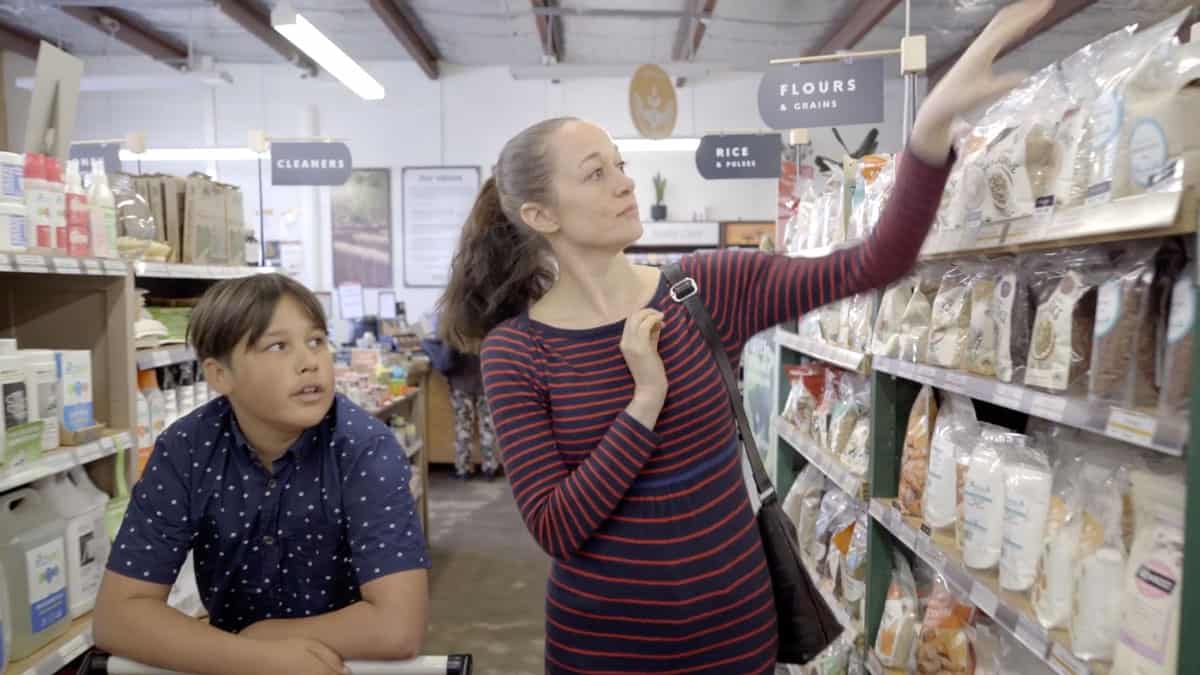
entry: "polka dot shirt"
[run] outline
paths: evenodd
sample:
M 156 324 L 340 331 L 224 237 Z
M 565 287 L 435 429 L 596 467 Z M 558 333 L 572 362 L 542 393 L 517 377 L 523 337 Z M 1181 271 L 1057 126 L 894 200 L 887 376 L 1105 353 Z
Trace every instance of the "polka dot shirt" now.
M 238 429 L 227 399 L 218 398 L 172 425 L 159 438 L 141 479 L 134 488 L 130 505 L 113 547 L 108 569 L 129 577 L 162 584 L 173 584 L 190 549 L 194 554 L 197 585 L 214 626 L 234 632 L 263 619 L 300 618 L 337 610 L 361 599 L 360 586 L 374 579 L 401 571 L 429 567 L 429 559 L 409 483 L 411 468 L 406 455 L 387 426 L 339 395 L 324 421 L 305 432 L 267 472 Z

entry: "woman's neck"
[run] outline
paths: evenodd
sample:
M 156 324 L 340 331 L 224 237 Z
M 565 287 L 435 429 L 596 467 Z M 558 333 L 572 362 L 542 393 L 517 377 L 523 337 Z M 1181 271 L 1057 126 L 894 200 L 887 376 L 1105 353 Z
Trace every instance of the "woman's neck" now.
M 648 270 L 632 265 L 623 254 L 590 259 L 580 256 L 559 256 L 559 277 L 545 296 L 535 304 L 530 313 L 536 320 L 564 327 L 587 328 L 621 321 L 652 299 L 657 280 L 656 270 Z

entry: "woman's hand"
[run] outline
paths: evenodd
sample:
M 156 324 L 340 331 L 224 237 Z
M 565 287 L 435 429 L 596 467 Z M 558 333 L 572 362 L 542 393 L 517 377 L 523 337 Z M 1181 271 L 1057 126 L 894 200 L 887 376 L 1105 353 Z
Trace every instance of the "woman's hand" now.
M 664 365 L 658 350 L 658 343 L 663 322 L 663 314 L 656 310 L 642 309 L 630 316 L 626 321 L 620 347 L 622 354 L 633 377 L 635 388 L 633 400 L 628 409 L 631 415 L 649 429 L 653 429 L 665 400 L 668 388 Z
M 956 118 L 993 101 L 1017 86 L 1025 77 L 1025 73 L 1009 73 L 998 75 L 993 72 L 994 63 L 1002 51 L 1020 37 L 1028 33 L 1052 8 L 1055 0 L 1020 0 L 1001 9 L 926 98 L 917 115 L 908 149 L 927 163 L 936 166 L 943 166 L 947 160 L 952 144 L 952 126 Z

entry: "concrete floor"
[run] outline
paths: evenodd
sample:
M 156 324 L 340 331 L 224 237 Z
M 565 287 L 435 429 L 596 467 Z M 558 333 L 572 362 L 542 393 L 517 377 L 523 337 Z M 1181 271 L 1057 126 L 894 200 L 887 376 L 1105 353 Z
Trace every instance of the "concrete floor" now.
M 544 594 L 550 559 L 536 546 L 519 516 L 507 481 L 502 477 L 490 482 L 478 478 L 463 482 L 436 470 L 430 474 L 429 541 L 432 556 L 431 587 L 432 609 L 429 631 L 423 652 L 427 654 L 470 653 L 475 657 L 475 675 L 536 675 L 543 672 L 544 638 Z

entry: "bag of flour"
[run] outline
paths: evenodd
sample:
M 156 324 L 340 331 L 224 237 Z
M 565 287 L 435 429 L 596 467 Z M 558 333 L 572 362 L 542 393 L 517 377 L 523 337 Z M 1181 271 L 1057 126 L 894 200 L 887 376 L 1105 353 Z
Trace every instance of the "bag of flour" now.
M 1096 286 L 1110 264 L 1108 256 L 1100 249 L 1065 250 L 1041 256 L 1042 265 L 1034 274 L 1034 288 L 1039 300 L 1034 320 L 1024 384 L 1058 393 L 1081 393 L 1086 390 L 1086 377 L 1091 360 L 1092 339 L 1097 297 Z
M 929 337 L 924 362 L 939 367 L 957 369 L 961 367 L 967 344 L 967 333 L 971 315 L 969 277 L 962 266 L 952 264 L 941 279 L 937 293 L 932 304 Z
M 917 515 L 921 513 L 927 477 L 932 433 L 936 423 L 938 408 L 932 388 L 926 385 L 921 388 L 911 409 L 907 425 L 901 460 L 900 483 L 898 492 L 901 509 L 907 515 Z
M 1052 471 L 1045 453 L 1035 447 L 1011 448 L 1005 460 L 1004 519 L 999 578 L 1002 589 L 1023 593 L 1035 584 L 1052 492 Z
M 1003 541 L 1005 473 L 1004 468 L 1004 455 L 1006 447 L 980 439 L 973 451 L 967 468 L 963 496 L 963 535 L 962 552 L 964 564 L 973 569 L 984 570 L 991 569 L 999 563 Z
M 907 277 L 896 282 L 883 293 L 875 320 L 871 344 L 871 354 L 894 358 L 898 358 L 900 354 L 900 328 L 903 315 L 909 303 L 917 280 L 912 277 Z
M 944 394 L 942 405 L 937 417 L 931 448 L 923 504 L 923 516 L 927 525 L 936 528 L 953 527 L 957 517 L 957 484 L 958 474 L 957 461 L 960 456 L 970 453 L 979 434 L 979 430 L 973 402 L 967 398 L 952 394 Z
M 1023 447 L 1030 441 L 1025 435 L 1008 429 L 984 422 L 978 422 L 978 437 L 963 445 L 956 459 L 956 499 L 955 542 L 961 550 L 966 547 L 967 527 L 968 478 L 973 477 L 977 482 L 984 478 L 988 480 L 972 487 L 974 499 L 986 498 L 993 493 L 986 489 L 992 480 L 998 481 L 1003 487 L 1003 466 L 988 463 L 974 466 L 975 472 L 971 473 L 976 450 L 980 444 L 990 444 L 994 450 L 1002 455 L 1004 449 L 1010 446 Z M 975 515 L 979 514 L 980 503 L 974 500 L 972 508 Z M 995 522 L 988 520 L 982 521 L 976 520 L 976 528 L 981 527 L 980 522 Z M 1002 508 L 1003 499 L 1001 494 L 1000 500 Z M 993 536 L 1002 537 L 1002 529 L 1000 534 Z
M 1195 307 L 1196 289 L 1196 262 L 1190 262 L 1184 270 L 1176 276 L 1171 291 L 1163 352 L 1160 383 L 1159 414 L 1163 416 L 1171 416 L 1187 410 L 1190 405 L 1190 392 L 1192 373 L 1192 345 L 1196 311 Z
M 1075 558 L 1075 585 L 1072 616 L 1068 627 L 1071 637 L 1072 651 L 1078 658 L 1111 661 L 1119 627 L 1122 581 L 1124 577 L 1126 552 L 1122 531 L 1124 500 L 1119 479 L 1104 467 L 1090 464 L 1085 466 L 1083 478 L 1084 502 L 1082 528 Z
M 915 646 L 915 639 L 921 616 L 919 610 L 914 578 L 907 559 L 898 548 L 893 550 L 893 571 L 875 644 L 875 651 L 881 663 L 889 668 L 902 668 L 907 666 Z
M 919 273 L 908 303 L 901 317 L 899 335 L 899 359 L 915 363 L 922 361 L 927 355 L 933 312 L 933 302 L 940 286 L 941 278 L 947 268 L 939 266 L 923 268 Z
M 1119 636 L 1114 657 L 1113 672 L 1143 675 L 1169 675 L 1177 672 L 1181 592 L 1184 569 L 1184 534 L 1185 484 L 1178 475 L 1166 476 L 1140 471 L 1132 475 L 1133 495 L 1140 515 L 1138 527 L 1124 577 Z
M 1037 580 L 1032 589 L 1031 601 L 1040 624 L 1047 629 L 1065 628 L 1071 616 L 1075 582 L 1074 560 L 1082 532 L 1082 513 L 1083 491 L 1081 484 L 1084 459 L 1084 451 L 1068 446 L 1060 449 L 1054 471 L 1052 490 L 1043 539 Z
M 996 345 L 995 294 L 998 276 L 997 268 L 987 263 L 974 266 L 964 266 L 964 270 L 969 274 L 968 289 L 968 303 L 970 307 L 963 364 L 964 369 L 972 373 L 986 377 L 994 377 L 996 373 Z

